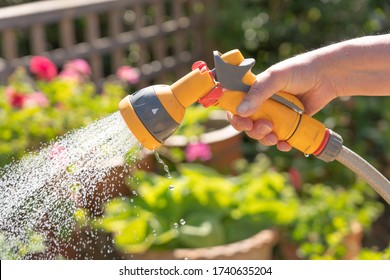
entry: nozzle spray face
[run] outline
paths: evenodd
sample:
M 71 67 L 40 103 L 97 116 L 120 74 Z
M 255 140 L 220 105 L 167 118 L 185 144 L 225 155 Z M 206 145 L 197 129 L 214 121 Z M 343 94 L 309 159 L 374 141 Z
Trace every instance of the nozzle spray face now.
M 148 149 L 153 150 L 160 146 L 176 129 L 180 125 L 181 119 L 178 123 L 170 114 L 166 108 L 167 106 L 160 99 L 168 94 L 171 95 L 171 91 L 169 86 L 159 85 L 161 86 L 152 86 L 144 88 L 133 94 L 124 98 L 119 105 L 122 116 L 130 129 L 143 146 Z M 161 95 L 159 99 L 158 95 Z
M 210 92 L 216 85 L 216 83 L 208 71 L 202 71 L 195 69 L 171 85 L 161 85 L 151 86 L 140 90 L 134 94 L 123 99 L 119 105 L 120 111 L 126 123 L 135 136 L 144 147 L 150 150 L 154 150 L 163 144 L 166 139 L 170 136 L 181 123 L 184 117 L 185 109 Z

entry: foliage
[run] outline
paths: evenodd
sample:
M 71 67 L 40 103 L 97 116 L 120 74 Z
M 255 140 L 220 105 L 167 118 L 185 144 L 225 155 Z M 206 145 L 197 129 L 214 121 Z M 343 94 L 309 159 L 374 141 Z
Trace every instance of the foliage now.
M 284 0 L 245 0 L 241 1 L 229 0 L 218 1 L 218 14 L 214 14 L 216 26 L 212 33 L 215 42 L 222 51 L 237 48 L 243 50 L 245 56 L 254 57 L 257 61 L 257 67 L 263 68 L 271 65 L 280 60 L 305 51 L 338 41 L 359 36 L 386 32 L 389 28 L 389 3 L 385 1 L 353 0 L 349 1 L 316 0 L 312 1 L 298 0 L 294 1 Z
M 344 240 L 351 232 L 351 224 L 357 222 L 368 229 L 382 210 L 381 204 L 375 201 L 376 196 L 363 184 L 359 183 L 349 190 L 341 188 L 335 190 L 325 185 L 306 185 L 304 189 L 297 191 L 288 182 L 286 176 L 270 169 L 269 160 L 263 156 L 259 156 L 254 163 L 248 163 L 244 160 L 237 163 L 237 171 L 239 175 L 226 177 L 203 165 L 191 164 L 184 164 L 179 167 L 179 172 L 171 179 L 159 175 L 141 172 L 130 182 L 137 195 L 130 198 L 117 198 L 106 205 L 104 217 L 96 222 L 96 226 L 112 233 L 118 250 L 128 253 L 142 252 L 148 249 L 164 249 L 204 247 L 224 244 L 244 239 L 266 228 L 277 228 L 293 242 L 299 246 L 299 254 L 306 259 L 321 258 L 341 258 L 345 253 Z M 366 195 L 372 198 L 367 200 Z
M 28 258 L 35 254 L 43 252 L 45 248 L 44 243 L 44 237 L 42 234 L 35 232 L 30 232 L 26 233 L 26 239 L 24 241 L 15 238 L 11 238 L 5 235 L 8 233 L 0 232 L 0 259 L 5 260 L 12 260 Z
M 290 234 L 289 238 L 299 244 L 299 248 L 298 252 L 301 257 L 313 259 L 341 259 L 346 253 L 346 246 L 345 241 L 351 233 L 354 222 L 364 227 L 367 231 L 383 210 L 383 205 L 375 200 L 376 196 L 374 192 L 363 183 L 357 183 L 348 189 L 340 188 L 333 189 L 322 184 L 310 185 L 305 185 L 304 190 L 302 192 L 300 208 L 294 221 L 290 226 Z
M 218 1 L 219 10 L 215 18 L 216 27 L 211 32 L 217 49 L 223 52 L 232 49 L 237 48 L 241 50 L 245 57 L 252 57 L 256 59 L 255 73 L 260 72 L 275 63 L 292 56 L 339 41 L 360 36 L 387 33 L 390 25 L 390 7 L 388 1 L 370 1 L 366 0 L 334 1 L 317 0 L 313 1 L 299 0 L 295 1 L 281 0 L 246 0 L 240 1 L 228 0 Z M 334 101 L 318 113 L 314 117 L 341 135 L 346 145 L 365 158 L 387 177 L 390 177 L 389 167 L 390 163 L 389 129 L 390 115 L 388 111 L 390 104 L 390 97 L 365 97 L 361 96 Z M 272 158 L 273 164 L 279 171 L 286 171 L 293 167 L 299 172 L 302 181 L 314 184 L 321 182 L 333 186 L 341 186 L 348 188 L 355 184 L 356 178 L 353 173 L 343 168 L 337 163 L 324 163 L 315 158 L 306 158 L 296 151 L 281 153 L 273 147 L 263 147 L 251 139 L 246 139 L 245 154 L 246 158 L 254 158 L 258 152 L 265 152 Z
M 390 258 L 390 246 L 387 248 L 381 252 L 381 251 L 365 248 L 362 249 L 358 257 L 358 259 L 365 260 L 389 260 Z
M 183 247 L 202 247 L 225 244 L 246 238 L 265 228 L 289 223 L 294 218 L 294 210 L 298 205 L 292 188 L 287 185 L 283 176 L 274 172 L 268 172 L 257 176 L 257 180 L 252 180 L 250 167 L 240 176 L 225 177 L 211 168 L 196 164 L 184 164 L 179 167 L 179 173 L 171 179 L 154 174 L 139 172 L 132 186 L 137 195 L 130 198 L 120 199 L 115 199 L 106 206 L 104 217 L 97 222 L 97 226 L 113 233 L 116 246 L 127 253 L 141 252 L 146 250 L 150 247 L 157 249 L 169 249 Z M 256 165 L 261 166 L 259 161 Z
M 203 133 L 207 132 L 209 128 L 208 128 L 206 124 L 211 112 L 216 108 L 211 106 L 206 108 L 200 105 L 193 105 L 186 108 L 185 115 L 183 120 L 181 124 L 177 129 L 173 135 L 182 135 L 190 138 L 193 137 L 199 137 Z

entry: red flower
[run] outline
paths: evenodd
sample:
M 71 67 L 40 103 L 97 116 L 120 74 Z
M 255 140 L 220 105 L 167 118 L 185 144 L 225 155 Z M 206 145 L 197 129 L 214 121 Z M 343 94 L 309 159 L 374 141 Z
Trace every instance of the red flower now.
M 35 74 L 39 80 L 40 79 L 49 81 L 52 79 L 57 76 L 58 71 L 56 66 L 52 61 L 45 57 L 41 56 L 33 56 L 30 62 L 30 69 L 31 73 Z
M 14 108 L 20 109 L 23 108 L 27 99 L 27 96 L 24 94 L 17 92 L 14 88 L 9 86 L 10 87 L 7 87 L 5 91 L 5 95 L 10 105 Z
M 139 72 L 135 69 L 129 66 L 122 66 L 117 70 L 116 74 L 120 79 L 131 84 L 136 84 L 139 80 Z
M 288 172 L 289 173 L 290 181 L 293 186 L 297 191 L 301 190 L 302 186 L 302 180 L 301 175 L 298 169 L 291 167 Z
M 212 157 L 212 153 L 209 145 L 206 144 L 201 142 L 195 142 L 187 145 L 185 152 L 186 154 L 186 159 L 188 162 L 192 162 L 198 159 L 204 161 L 210 160 Z
M 28 107 L 34 107 L 36 106 L 41 107 L 45 107 L 49 105 L 49 101 L 43 93 L 39 92 L 30 93 L 28 94 L 17 92 L 13 87 L 9 86 L 10 87 L 7 87 L 5 91 L 5 95 L 8 100 L 9 104 L 14 108 L 20 109 Z

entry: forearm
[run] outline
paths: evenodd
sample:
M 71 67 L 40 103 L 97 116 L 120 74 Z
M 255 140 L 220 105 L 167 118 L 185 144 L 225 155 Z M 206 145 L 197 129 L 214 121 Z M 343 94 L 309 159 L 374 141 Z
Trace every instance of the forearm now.
M 373 36 L 363 37 L 346 41 L 316 50 L 319 65 L 319 69 L 322 81 L 324 79 L 331 83 L 333 88 L 337 91 L 334 93 L 338 96 L 367 95 L 390 95 L 390 35 L 382 35 L 378 36 Z

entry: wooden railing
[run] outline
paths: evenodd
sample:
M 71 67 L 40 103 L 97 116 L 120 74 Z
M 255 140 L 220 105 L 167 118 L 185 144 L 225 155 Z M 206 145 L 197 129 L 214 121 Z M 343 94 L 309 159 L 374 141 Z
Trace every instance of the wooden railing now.
M 49 57 L 60 67 L 68 60 L 76 58 L 83 58 L 89 61 L 91 65 L 93 80 L 97 81 L 115 71 L 120 65 L 129 64 L 140 69 L 143 83 L 166 81 L 171 72 L 174 78 L 182 72 L 184 66 L 188 72 L 189 64 L 205 55 L 210 56 L 204 29 L 207 25 L 207 12 L 213 1 L 209 0 L 74 0 L 51 0 L 19 5 L 11 7 L 0 9 L 0 82 L 4 83 L 8 75 L 18 66 L 28 66 L 31 55 L 43 55 Z

